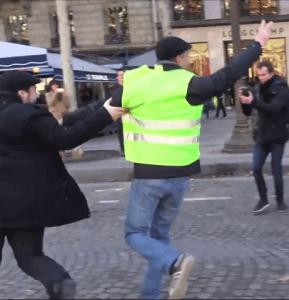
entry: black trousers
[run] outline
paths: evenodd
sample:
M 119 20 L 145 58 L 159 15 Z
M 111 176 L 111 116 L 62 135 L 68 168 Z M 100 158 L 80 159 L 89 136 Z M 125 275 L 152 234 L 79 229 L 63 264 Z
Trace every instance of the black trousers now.
M 223 102 L 219 102 L 218 100 L 218 104 L 216 109 L 216 113 L 215 117 L 219 117 L 220 110 L 221 112 L 222 110 L 223 116 L 224 117 L 227 115 L 225 106 L 224 106 Z
M 265 181 L 263 174 L 263 167 L 265 163 L 267 157 L 271 152 L 271 163 L 272 173 L 274 181 L 275 193 L 277 202 L 283 202 L 283 180 L 282 161 L 285 145 L 284 143 L 278 144 L 260 144 L 256 143 L 254 148 L 253 157 L 253 172 L 255 180 L 259 194 L 261 200 L 267 201 L 267 189 Z
M 5 236 L 13 251 L 19 267 L 28 275 L 42 283 L 46 289 L 48 294 L 51 295 L 52 291 L 52 286 L 54 283 L 58 283 L 67 278 L 70 278 L 69 274 L 64 270 L 65 269 L 43 253 L 43 244 L 44 228 L 16 229 L 17 228 L 10 229 L 4 228 L 0 228 L 0 265 L 2 260 L 2 252 L 5 240 Z

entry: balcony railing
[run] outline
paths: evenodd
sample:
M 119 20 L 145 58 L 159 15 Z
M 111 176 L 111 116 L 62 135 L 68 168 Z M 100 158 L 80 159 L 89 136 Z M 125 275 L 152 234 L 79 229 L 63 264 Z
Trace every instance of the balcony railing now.
M 60 46 L 60 42 L 59 37 L 54 37 L 56 38 L 52 38 L 50 39 L 51 43 L 51 47 L 54 48 L 59 48 Z M 72 47 L 76 46 L 76 41 L 75 36 L 71 36 L 71 45 Z
M 119 44 L 125 44 L 130 43 L 130 40 L 129 35 L 125 34 L 108 34 L 104 35 L 104 40 L 106 45 Z

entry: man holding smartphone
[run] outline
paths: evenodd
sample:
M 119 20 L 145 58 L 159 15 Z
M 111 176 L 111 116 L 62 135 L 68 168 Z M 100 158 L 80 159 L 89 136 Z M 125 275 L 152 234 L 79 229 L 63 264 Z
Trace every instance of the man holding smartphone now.
M 252 114 L 252 109 L 256 110 L 258 114 L 257 121 L 253 129 L 253 137 L 256 143 L 254 147 L 253 158 L 253 172 L 260 199 L 252 212 L 258 214 L 265 212 L 270 206 L 268 200 L 267 189 L 262 170 L 267 157 L 271 152 L 271 163 L 278 211 L 283 212 L 287 210 L 287 206 L 284 201 L 282 164 L 282 160 L 285 144 L 288 138 L 288 132 L 286 124 L 289 106 L 289 91 L 286 82 L 279 76 L 275 74 L 273 66 L 270 61 L 263 61 L 258 63 L 257 68 L 257 75 L 259 82 L 256 86 L 254 92 L 247 88 L 241 88 L 239 92 L 239 96 L 244 114 L 248 116 Z

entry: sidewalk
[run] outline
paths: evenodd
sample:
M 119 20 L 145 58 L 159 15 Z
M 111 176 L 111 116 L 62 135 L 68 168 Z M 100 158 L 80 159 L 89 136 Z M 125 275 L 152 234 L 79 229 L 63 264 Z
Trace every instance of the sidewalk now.
M 229 110 L 226 118 L 219 117 L 215 120 L 213 112 L 211 119 L 202 119 L 201 148 L 201 158 L 202 172 L 199 176 L 207 176 L 244 175 L 250 173 L 251 167 L 252 154 L 232 154 L 222 153 L 221 151 L 231 135 L 232 130 L 235 124 L 235 115 L 233 110 Z M 72 160 L 66 162 L 66 166 L 70 172 L 79 183 L 99 182 L 110 181 L 127 181 L 131 179 L 133 166 L 118 154 L 119 148 L 117 137 L 115 134 L 96 138 L 84 144 L 83 148 L 86 152 L 84 159 L 72 161 Z M 289 172 L 289 150 L 286 146 L 283 163 L 285 173 Z M 265 166 L 265 172 L 270 172 L 270 159 Z

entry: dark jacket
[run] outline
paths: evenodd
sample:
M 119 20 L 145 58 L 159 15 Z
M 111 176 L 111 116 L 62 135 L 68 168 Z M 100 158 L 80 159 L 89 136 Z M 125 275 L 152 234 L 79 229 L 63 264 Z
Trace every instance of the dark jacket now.
M 33 104 L 23 104 L 16 94 L 0 93 L 0 223 L 0 227 L 10 227 L 19 228 L 56 226 L 74 222 L 89 217 L 89 211 L 85 197 L 74 180 L 68 173 L 59 155 L 58 151 L 72 148 L 86 141 L 99 130 L 113 121 L 107 111 L 103 108 L 92 114 L 84 120 L 69 128 L 62 127 L 46 109 Z
M 183 95 L 191 105 L 199 105 L 204 103 L 207 99 L 220 95 L 226 90 L 233 85 L 235 81 L 243 76 L 247 75 L 248 69 L 258 58 L 262 52 L 261 45 L 257 42 L 253 42 L 248 48 L 235 58 L 231 62 L 228 66 L 216 72 L 209 76 L 193 76 L 188 85 L 186 95 Z M 200 161 L 198 160 L 187 166 L 162 166 L 143 164 L 134 164 L 134 178 L 150 179 L 167 178 L 171 178 L 189 176 L 200 171 Z M 122 91 L 117 90 L 117 92 L 112 95 L 112 100 L 111 104 L 117 106 L 121 106 Z M 180 67 L 172 62 L 165 61 L 167 62 L 160 62 L 163 66 L 164 71 L 171 71 L 180 68 Z
M 285 143 L 288 138 L 288 131 L 286 127 L 289 104 L 289 91 L 286 83 L 283 79 L 276 75 L 274 75 L 271 79 L 264 84 L 257 84 L 255 88 L 254 99 L 251 105 L 247 105 L 243 104 L 242 107 L 244 114 L 248 116 L 252 114 L 252 108 L 258 111 L 257 121 L 253 125 L 253 137 L 256 142 L 261 144 L 276 143 Z

